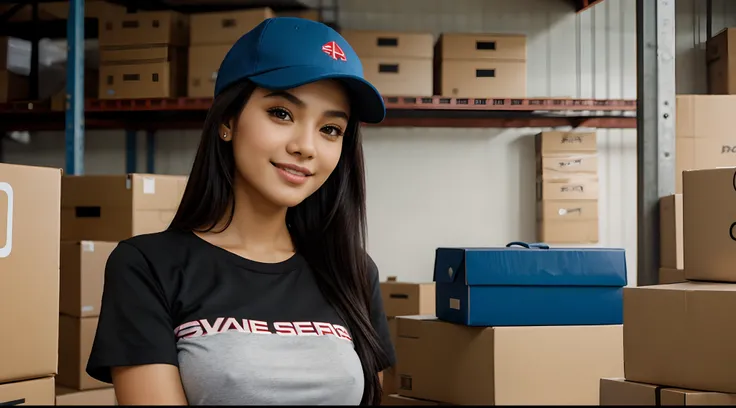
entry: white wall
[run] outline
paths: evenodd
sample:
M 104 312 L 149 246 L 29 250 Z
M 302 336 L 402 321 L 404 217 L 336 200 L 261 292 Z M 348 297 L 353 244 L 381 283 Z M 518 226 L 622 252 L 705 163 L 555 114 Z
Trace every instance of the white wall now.
M 498 246 L 513 240 L 535 240 L 534 165 L 533 135 L 541 129 L 480 129 L 372 128 L 364 130 L 368 172 L 369 247 L 384 276 L 393 275 L 404 281 L 431 281 L 434 251 L 437 246 Z M 344 28 L 355 28 L 439 32 L 511 32 L 528 34 L 528 96 L 557 96 L 605 98 L 636 98 L 636 25 L 635 0 L 609 0 L 581 14 L 575 14 L 568 0 L 342 0 L 340 19 Z M 627 249 L 630 284 L 636 284 L 636 130 L 600 130 L 598 134 L 600 154 L 600 245 Z M 705 1 L 677 0 L 677 78 L 679 93 L 704 93 Z M 124 135 L 122 131 L 87 132 L 85 167 L 89 174 L 125 172 Z M 157 138 L 156 168 L 159 173 L 187 174 L 200 135 L 192 131 L 164 131 Z M 31 145 L 4 144 L 8 162 L 64 167 L 63 133 L 34 133 Z M 725 0 L 715 0 L 714 31 L 736 22 L 736 3 Z M 140 171 L 144 171 L 144 143 L 141 137 Z

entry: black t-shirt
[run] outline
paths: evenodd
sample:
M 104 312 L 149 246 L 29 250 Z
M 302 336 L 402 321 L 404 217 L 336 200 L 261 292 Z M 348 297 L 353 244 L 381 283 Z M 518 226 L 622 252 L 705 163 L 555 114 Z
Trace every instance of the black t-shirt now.
M 193 233 L 167 231 L 159 233 L 137 236 L 120 243 L 108 258 L 99 324 L 86 371 L 93 377 L 104 382 L 111 382 L 110 367 L 162 363 L 179 367 L 184 389 L 190 404 L 311 404 L 358 405 L 362 397 L 364 385 L 362 369 L 347 326 L 319 289 L 313 273 L 305 259 L 298 254 L 281 263 L 262 263 L 249 260 L 207 242 Z M 373 288 L 371 320 L 392 366 L 395 356 L 381 299 L 378 272 L 371 259 L 369 263 Z

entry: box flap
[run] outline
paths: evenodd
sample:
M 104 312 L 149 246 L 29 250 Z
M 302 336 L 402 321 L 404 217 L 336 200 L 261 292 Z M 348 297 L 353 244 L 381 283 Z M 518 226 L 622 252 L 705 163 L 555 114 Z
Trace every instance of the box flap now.
M 470 286 L 479 285 L 522 285 L 545 286 L 607 286 L 622 287 L 627 285 L 627 270 L 624 250 L 613 248 L 550 248 L 543 244 L 531 244 L 512 242 L 504 248 L 438 248 L 435 266 L 435 281 L 439 283 L 452 283 L 458 274 L 464 275 L 465 283 Z M 447 271 L 453 269 L 451 276 Z

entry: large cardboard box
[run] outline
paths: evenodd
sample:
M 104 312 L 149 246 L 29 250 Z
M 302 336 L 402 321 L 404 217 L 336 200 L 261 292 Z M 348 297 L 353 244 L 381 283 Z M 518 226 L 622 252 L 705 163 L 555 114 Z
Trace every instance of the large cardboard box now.
M 434 93 L 445 97 L 492 98 L 522 98 L 526 96 L 526 36 L 512 34 L 442 33 L 435 46 L 434 59 Z
M 91 390 L 86 390 L 82 391 L 64 387 L 62 386 L 56 386 L 56 406 L 86 406 L 90 405 L 99 406 L 112 406 L 117 405 L 114 389 L 110 388 Z
M 736 376 L 736 326 L 730 323 L 734 320 L 732 311 L 736 308 L 736 285 L 731 283 L 686 282 L 680 283 L 624 288 L 624 338 L 625 378 L 630 381 L 696 390 L 730 393 L 736 393 L 736 384 L 733 380 Z
M 214 12 L 196 13 L 190 15 L 190 28 L 189 39 L 190 45 L 232 45 L 243 35 L 265 20 L 274 16 L 273 10 L 267 7 L 253 9 L 222 12 Z
M 84 240 L 105 241 L 120 241 L 136 235 L 163 231 L 167 229 L 177 209 L 186 185 L 187 177 L 183 176 L 140 174 L 100 175 L 65 176 L 62 181 L 63 185 L 61 207 L 61 239 L 65 241 L 80 241 Z
M 736 405 L 736 395 L 732 394 L 717 393 L 664 387 L 650 384 L 628 381 L 622 378 L 602 378 L 600 382 L 600 406 L 660 406 L 683 406 L 687 405 L 706 406 Z
M 0 164 L 0 326 L 5 334 L 0 337 L 0 383 L 36 378 L 53 375 L 57 372 L 58 316 L 59 312 L 59 250 L 61 169 Z
M 175 46 L 187 46 L 189 39 L 189 16 L 175 11 L 140 11 L 142 12 L 117 14 L 106 16 L 101 16 L 99 20 L 99 46 L 103 48 L 119 46 L 136 46 L 165 44 Z
M 341 34 L 351 46 L 361 60 L 365 77 L 374 84 L 382 95 L 391 96 L 433 96 L 433 46 L 434 38 L 431 33 L 417 33 L 363 30 L 342 30 Z
M 622 325 L 509 327 L 471 327 L 439 321 L 433 317 L 398 317 L 398 352 L 400 356 L 397 371 L 400 381 L 399 395 L 457 405 L 596 405 L 599 401 L 599 378 L 623 376 Z
M 687 170 L 704 169 L 720 167 L 736 166 L 736 136 L 732 133 L 736 125 L 736 117 L 733 113 L 736 109 L 736 95 L 676 95 L 676 193 L 682 193 L 682 171 Z
M 98 317 L 78 318 L 64 315 L 60 315 L 59 320 L 59 368 L 56 380 L 58 385 L 77 390 L 88 390 L 112 387 L 111 385 L 97 380 L 89 376 L 86 372 L 86 368 L 93 344 L 98 322 Z
M 112 251 L 116 248 L 118 242 L 84 241 L 65 241 L 61 243 L 60 272 L 60 314 L 76 317 L 92 317 L 99 316 L 104 282 L 104 273 L 107 260 Z
M 683 172 L 684 191 L 683 198 L 683 249 L 685 277 L 689 280 L 736 282 L 736 210 L 736 167 L 687 171 Z
M 55 405 L 54 390 L 54 377 L 45 377 L 37 379 L 0 384 L 0 406 L 7 405 L 7 406 L 28 405 L 34 406 L 49 405 Z

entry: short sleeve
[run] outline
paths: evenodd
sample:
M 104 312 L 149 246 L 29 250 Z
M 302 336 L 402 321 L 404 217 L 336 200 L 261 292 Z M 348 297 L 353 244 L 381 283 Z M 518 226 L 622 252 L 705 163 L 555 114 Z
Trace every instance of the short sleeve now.
M 395 365 L 396 362 L 395 351 L 388 325 L 388 321 L 384 309 L 379 280 L 379 274 L 377 266 L 372 259 L 368 256 L 368 264 L 372 289 L 371 308 L 370 315 L 373 326 L 378 336 L 379 341 L 389 360 L 381 366 L 379 371 L 382 371 Z
M 170 310 L 161 281 L 154 274 L 144 256 L 136 247 L 123 241 L 118 244 L 109 257 L 106 266 L 101 308 L 95 337 L 86 370 L 91 377 L 107 383 L 112 383 L 110 368 L 117 366 L 129 366 L 162 363 L 178 366 L 176 343 Z

